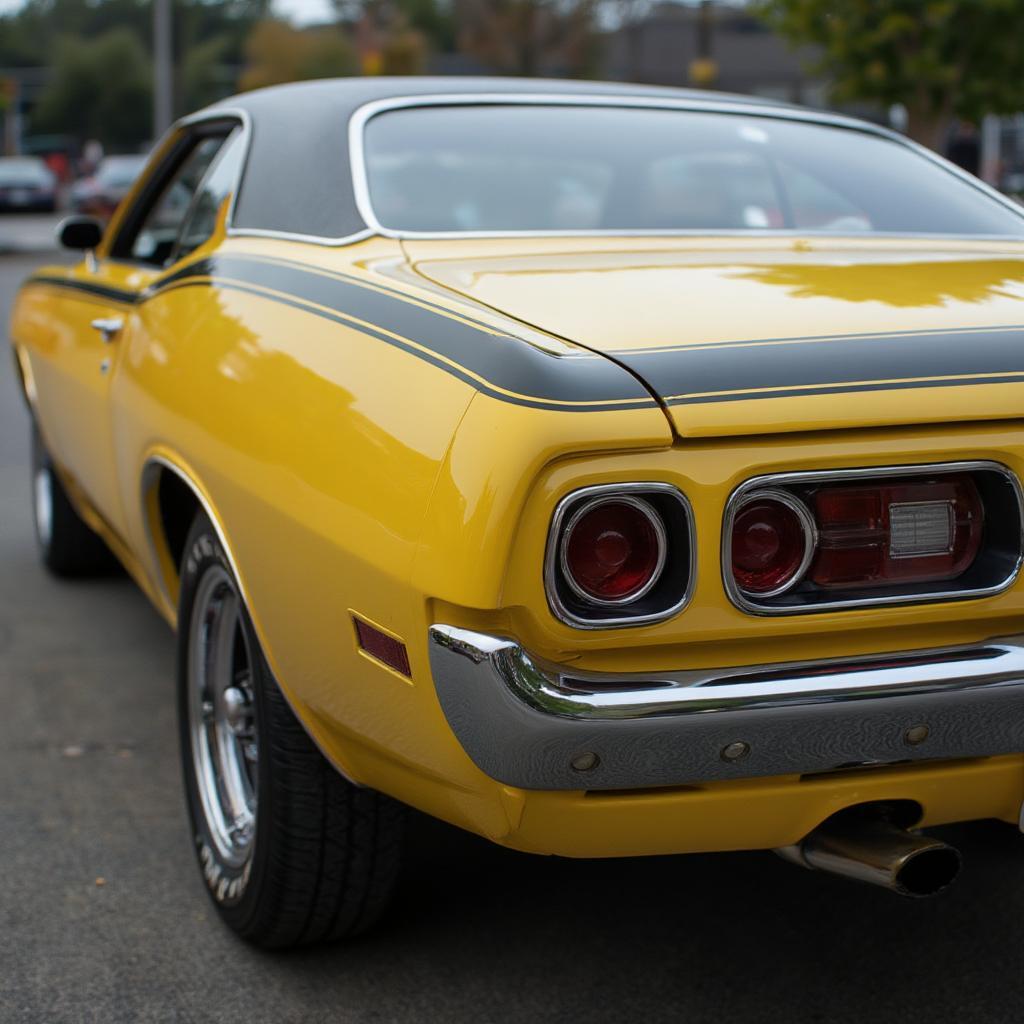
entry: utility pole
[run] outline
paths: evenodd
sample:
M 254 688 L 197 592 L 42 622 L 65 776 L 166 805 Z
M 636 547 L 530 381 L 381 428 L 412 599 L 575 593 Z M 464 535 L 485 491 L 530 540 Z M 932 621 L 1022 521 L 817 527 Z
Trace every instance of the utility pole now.
M 154 99 L 153 114 L 153 133 L 154 141 L 164 134 L 171 124 L 173 119 L 172 21 L 172 0 L 153 0 Z
M 20 155 L 21 133 L 21 85 L 17 77 L 11 75 L 0 81 L 0 91 L 2 91 L 4 116 L 4 140 L 3 151 L 6 156 Z
M 701 88 L 709 88 L 718 77 L 718 66 L 713 56 L 713 25 L 714 13 L 711 0 L 701 0 L 697 15 L 696 34 L 696 57 L 690 64 L 689 77 L 691 84 Z
M 1001 138 L 1001 120 L 997 115 L 987 114 L 982 118 L 980 133 L 980 147 L 978 175 L 987 183 L 993 186 L 998 186 L 1000 174 Z

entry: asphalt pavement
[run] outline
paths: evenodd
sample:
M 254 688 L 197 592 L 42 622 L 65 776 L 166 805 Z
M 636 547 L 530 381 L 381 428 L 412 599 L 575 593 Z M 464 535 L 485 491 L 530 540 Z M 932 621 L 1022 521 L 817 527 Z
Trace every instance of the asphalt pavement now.
M 173 714 L 173 637 L 127 579 L 62 584 L 46 576 L 37 562 L 31 527 L 27 421 L 7 356 L 0 352 L 0 1023 L 12 1022 L 274 1022 L 558 1022 L 586 1024 L 776 1022 L 1016 1022 L 1024 1018 L 1024 839 L 1008 826 L 982 822 L 943 831 L 966 857 L 962 881 L 942 898 L 918 902 L 795 868 L 764 852 L 619 861 L 572 861 L 515 854 L 421 817 L 414 817 L 403 886 L 393 911 L 375 931 L 348 944 L 272 956 L 244 946 L 222 927 L 207 900 L 190 848 L 180 786 Z M 6 322 L 12 295 L 32 260 L 0 258 L 0 310 Z

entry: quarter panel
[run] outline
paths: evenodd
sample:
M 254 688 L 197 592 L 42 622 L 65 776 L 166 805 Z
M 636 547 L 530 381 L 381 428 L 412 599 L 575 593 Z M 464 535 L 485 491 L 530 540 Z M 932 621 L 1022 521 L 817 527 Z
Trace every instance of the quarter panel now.
M 491 789 L 444 727 L 425 663 L 414 651 L 424 619 L 423 599 L 409 583 L 428 501 L 454 432 L 475 391 L 466 383 L 359 331 L 254 294 L 210 284 L 160 292 L 140 306 L 114 404 L 118 462 L 132 516 L 129 530 L 138 549 L 149 550 L 148 526 L 138 485 L 147 459 L 159 453 L 200 484 L 229 542 L 257 628 L 278 681 L 329 755 L 352 776 L 384 787 L 395 762 L 438 788 L 466 802 L 480 802 L 472 787 Z M 357 654 L 351 611 L 395 633 L 413 648 L 412 680 L 406 680 Z M 477 817 L 497 816 L 490 830 L 499 833 L 507 827 L 498 802 L 493 800 Z M 464 820 L 465 812 L 443 807 L 434 812 Z

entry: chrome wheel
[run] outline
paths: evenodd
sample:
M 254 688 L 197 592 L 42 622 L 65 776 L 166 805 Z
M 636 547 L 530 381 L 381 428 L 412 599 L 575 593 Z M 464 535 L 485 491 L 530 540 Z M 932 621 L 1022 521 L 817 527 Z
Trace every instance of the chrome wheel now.
M 233 581 L 223 567 L 213 566 L 204 573 L 199 583 L 189 625 L 188 694 L 189 734 L 194 771 L 202 809 L 216 852 L 226 866 L 241 868 L 251 857 L 256 830 L 258 751 L 251 653 L 242 620 L 241 600 Z
M 241 937 L 268 948 L 280 948 L 353 935 L 369 926 L 383 911 L 399 877 L 404 808 L 386 796 L 348 782 L 324 759 L 279 689 L 263 653 L 221 539 L 208 518 L 200 512 L 192 524 L 182 550 L 178 642 L 178 719 L 190 831 L 200 872 L 217 913 Z
M 41 467 L 36 470 L 34 477 L 34 509 L 36 530 L 40 544 L 45 548 L 49 546 L 52 537 L 53 527 L 53 485 L 50 471 L 48 467 Z

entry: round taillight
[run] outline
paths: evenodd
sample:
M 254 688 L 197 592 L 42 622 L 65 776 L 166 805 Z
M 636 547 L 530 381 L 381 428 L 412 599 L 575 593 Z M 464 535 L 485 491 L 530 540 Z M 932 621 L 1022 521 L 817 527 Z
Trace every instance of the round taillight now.
M 667 547 L 664 527 L 660 518 L 650 505 L 639 499 L 626 496 L 597 498 L 584 504 L 569 518 L 561 542 L 561 566 L 566 582 L 580 598 L 594 604 L 621 604 L 637 600 L 649 591 L 657 580 L 665 564 Z
M 747 497 L 739 507 L 733 518 L 731 530 L 731 557 L 733 578 L 742 592 L 762 597 L 778 595 L 796 585 L 805 573 L 814 552 L 814 522 L 807 507 L 787 493 L 778 491 L 759 491 Z

